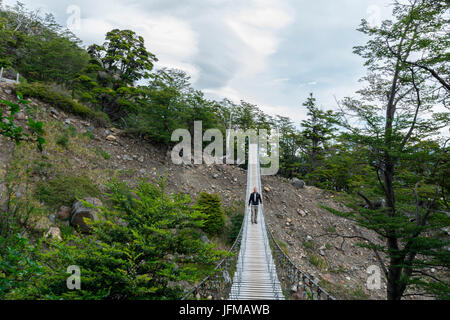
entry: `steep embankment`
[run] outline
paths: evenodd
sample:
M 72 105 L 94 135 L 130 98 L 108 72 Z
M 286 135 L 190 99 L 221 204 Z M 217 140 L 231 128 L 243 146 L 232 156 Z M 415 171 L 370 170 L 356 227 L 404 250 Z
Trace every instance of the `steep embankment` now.
M 91 122 L 55 109 L 32 98 L 31 106 L 35 108 L 36 117 L 45 122 L 47 144 L 42 154 L 33 151 L 34 146 L 24 144 L 15 147 L 13 143 L 0 136 L 0 178 L 2 182 L 7 172 L 14 174 L 15 196 L 26 199 L 40 209 L 31 221 L 31 227 L 38 232 L 45 232 L 54 222 L 47 208 L 36 195 L 38 186 L 44 185 L 56 176 L 82 177 L 101 191 L 105 191 L 105 183 L 113 176 L 134 185 L 139 178 L 151 178 L 166 174 L 169 190 L 189 193 L 194 200 L 201 191 L 219 194 L 225 206 L 240 205 L 243 209 L 246 181 L 246 171 L 235 166 L 219 165 L 212 166 L 200 165 L 176 166 L 171 163 L 169 154 L 147 141 L 131 137 L 114 128 L 95 127 Z M 262 178 L 265 207 L 268 224 L 273 233 L 292 260 L 338 298 L 384 298 L 385 287 L 384 282 L 381 290 L 373 291 L 366 290 L 367 267 L 376 263 L 375 258 L 371 252 L 356 245 L 359 239 L 345 239 L 322 235 L 335 232 L 349 236 L 363 235 L 376 242 L 374 234 L 355 226 L 342 218 L 337 217 L 318 206 L 322 204 L 339 209 L 345 210 L 344 206 L 334 199 L 332 194 L 313 187 L 297 189 L 286 180 L 275 176 Z M 1 84 L 0 89 L 0 99 L 14 100 L 13 90 L 9 85 Z M 52 199 L 55 211 L 61 199 Z M 0 192 L 5 195 L 5 185 L 0 182 Z M 25 115 L 21 115 L 19 122 L 27 121 Z

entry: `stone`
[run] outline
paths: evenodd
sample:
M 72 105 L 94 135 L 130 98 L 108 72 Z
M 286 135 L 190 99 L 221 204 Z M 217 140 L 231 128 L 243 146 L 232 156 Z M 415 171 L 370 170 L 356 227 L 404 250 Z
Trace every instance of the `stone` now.
M 16 119 L 22 121 L 27 119 L 27 117 L 25 113 L 23 112 L 18 112 L 15 116 Z
M 66 220 L 70 218 L 70 216 L 71 208 L 70 208 L 66 206 L 61 206 L 56 213 L 56 218 L 58 218 L 60 220 Z
M 137 160 L 142 163 L 144 162 L 144 156 L 140 156 Z
M 116 137 L 113 135 L 108 135 L 106 138 L 106 140 L 113 142 L 117 141 L 117 137 Z
M 52 238 L 54 240 L 62 241 L 61 232 L 59 228 L 57 227 L 50 227 L 48 231 L 45 233 L 45 237 L 48 238 Z
M 292 222 L 292 219 L 288 218 L 287 217 L 287 222 L 290 223 Z
M 264 186 L 264 190 L 267 192 L 270 192 L 272 190 L 270 188 L 266 186 L 265 188 Z
M 81 232 L 85 233 L 89 233 L 90 229 L 89 225 L 84 221 L 85 218 L 90 219 L 93 221 L 98 221 L 98 216 L 94 208 L 88 208 L 80 201 L 76 201 L 72 207 L 72 212 L 71 225 L 80 229 Z M 102 202 L 96 198 L 85 198 L 84 201 L 89 203 L 96 207 L 102 206 Z
M 300 189 L 304 188 L 305 184 L 305 182 L 304 181 L 297 178 L 293 178 L 291 181 L 293 186 L 298 189 Z
M 50 113 L 55 116 L 58 116 L 59 114 L 59 113 L 55 108 L 51 107 L 50 109 Z
M 68 125 L 71 125 L 71 119 L 65 119 L 64 123 Z
M 218 178 L 218 174 L 213 174 L 212 177 L 213 179 L 217 179 Z
M 296 293 L 298 290 L 297 285 L 293 285 L 291 288 L 291 292 Z
M 312 241 L 313 239 L 311 236 L 307 235 L 306 240 L 307 241 Z
M 125 161 L 131 161 L 134 159 L 128 155 L 125 155 L 121 158 Z
M 322 256 L 325 256 L 325 254 L 323 250 L 319 250 L 319 254 Z
M 48 230 L 52 225 L 51 221 L 47 218 L 49 217 L 40 217 L 42 218 L 38 218 L 34 223 L 33 229 L 39 231 L 41 231 Z

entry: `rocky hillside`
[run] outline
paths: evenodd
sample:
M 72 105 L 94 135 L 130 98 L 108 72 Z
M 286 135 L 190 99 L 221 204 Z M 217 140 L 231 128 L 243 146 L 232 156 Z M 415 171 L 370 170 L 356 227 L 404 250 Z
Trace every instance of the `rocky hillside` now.
M 139 178 L 150 178 L 166 174 L 169 188 L 174 191 L 189 193 L 194 198 L 202 191 L 219 194 L 225 206 L 240 205 L 243 209 L 246 183 L 246 171 L 236 166 L 220 165 L 209 166 L 203 165 L 173 165 L 167 152 L 145 140 L 134 138 L 115 128 L 96 127 L 88 121 L 63 112 L 33 99 L 30 105 L 35 108 L 36 117 L 46 122 L 47 142 L 44 153 L 30 152 L 33 147 L 24 144 L 16 147 L 4 138 L 0 138 L 0 175 L 1 181 L 14 170 L 15 197 L 26 199 L 39 208 L 46 208 L 36 195 L 36 188 L 45 184 L 56 176 L 87 177 L 101 193 L 105 190 L 105 183 L 113 176 L 134 185 Z M 367 267 L 377 263 L 373 253 L 356 245 L 360 240 L 354 238 L 345 239 L 324 234 L 337 233 L 349 236 L 363 235 L 376 242 L 376 236 L 319 207 L 321 204 L 341 210 L 346 210 L 340 202 L 335 200 L 335 195 L 310 186 L 299 188 L 294 187 L 291 182 L 276 176 L 262 178 L 263 196 L 268 224 L 280 245 L 299 267 L 308 273 L 325 288 L 337 297 L 350 299 L 385 298 L 385 287 L 384 282 L 381 290 L 371 291 L 366 289 Z M 45 232 L 55 225 L 54 214 L 48 215 L 48 210 L 40 210 L 41 214 L 30 219 L 30 227 L 38 232 Z M 15 100 L 12 88 L 8 85 L 0 84 L 0 99 Z M 4 183 L 0 183 L 0 192 L 5 196 L 6 188 Z M 26 116 L 22 114 L 17 117 L 17 122 L 26 121 Z M 25 179 L 25 172 L 31 172 L 31 178 Z M 54 211 L 59 210 L 55 203 Z

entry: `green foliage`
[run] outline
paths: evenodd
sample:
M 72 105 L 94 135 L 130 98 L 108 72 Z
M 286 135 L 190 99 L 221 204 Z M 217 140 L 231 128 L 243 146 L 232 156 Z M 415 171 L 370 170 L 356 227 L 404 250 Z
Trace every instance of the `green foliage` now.
M 31 11 L 25 8 L 23 4 L 17 3 L 14 7 L 4 6 L 0 9 L 0 66 L 12 66 L 31 81 L 55 82 L 66 85 L 70 84 L 75 76 L 87 63 L 89 55 L 80 45 L 80 41 L 70 32 L 57 24 L 53 16 L 49 14 L 44 16 L 37 11 Z
M 122 30 L 114 29 L 106 34 L 104 45 L 93 45 L 88 48 L 91 59 L 87 67 L 76 78 L 77 83 L 76 87 L 83 101 L 90 103 L 109 115 L 115 120 L 134 110 L 135 106 L 142 91 L 134 87 L 135 82 L 142 79 L 149 79 L 154 62 L 158 61 L 153 54 L 146 50 L 143 37 L 136 35 L 136 33 L 130 30 Z
M 102 157 L 102 158 L 106 160 L 110 159 L 111 155 L 99 147 L 98 146 L 95 150 L 97 154 L 98 155 Z
M 29 284 L 28 288 L 15 292 L 15 297 L 25 298 L 70 299 L 180 299 L 186 288 L 181 283 L 185 281 L 194 283 L 213 270 L 214 265 L 225 253 L 215 250 L 212 245 L 202 243 L 199 230 L 203 226 L 205 215 L 190 206 L 191 201 L 188 196 L 181 194 L 168 194 L 165 189 L 165 181 L 162 179 L 154 184 L 142 180 L 136 189 L 131 189 L 122 183 L 113 180 L 110 185 L 110 199 L 113 209 L 101 208 L 101 219 L 96 222 L 91 222 L 92 234 L 86 237 L 70 236 L 63 244 L 52 241 L 46 244 L 49 248 L 42 257 L 46 267 L 39 278 Z M 65 271 L 68 265 L 78 265 L 81 271 L 81 290 L 69 291 L 66 286 L 67 275 Z
M 231 224 L 229 236 L 229 240 L 228 240 L 230 244 L 234 243 L 238 236 L 243 222 L 244 216 L 244 214 L 240 213 L 241 214 L 236 214 L 234 215 L 230 218 L 231 222 Z
M 209 194 L 205 192 L 201 192 L 199 196 L 197 203 L 198 210 L 200 210 L 206 217 L 205 223 L 202 229 L 209 234 L 214 235 L 219 233 L 223 231 L 225 225 L 224 218 L 224 212 L 221 203 L 220 197 L 216 194 Z
M 30 84 L 20 84 L 16 90 L 22 92 L 25 97 L 32 98 L 36 98 L 55 107 L 72 114 L 80 116 L 84 118 L 89 118 L 101 125 L 105 125 L 109 123 L 108 115 L 98 111 L 94 111 L 88 107 L 74 100 L 70 97 L 57 92 L 49 86 L 41 83 L 32 83 Z
M 325 271 L 326 267 L 327 269 L 327 265 L 325 261 L 325 260 L 318 256 L 314 254 L 311 254 L 309 257 L 309 262 L 316 267 L 321 271 Z
M 23 126 L 18 125 L 15 119 L 16 115 L 20 112 L 27 113 L 29 114 L 31 109 L 28 105 L 29 102 L 23 99 L 21 94 L 18 92 L 18 103 L 5 100 L 0 100 L 0 135 L 7 137 L 13 140 L 17 143 L 24 140 L 34 139 L 37 143 L 38 150 L 42 151 L 45 140 L 43 137 L 44 133 L 43 124 L 41 121 L 36 121 L 31 117 L 29 117 L 26 126 L 29 133 L 25 132 Z M 4 114 L 3 106 L 6 106 L 6 109 L 9 114 Z
M 42 267 L 36 259 L 36 250 L 31 241 L 19 233 L 6 237 L 0 234 L 0 299 L 4 300 L 8 295 L 12 294 L 16 291 L 27 287 L 32 280 L 39 276 L 42 269 Z
M 55 209 L 63 205 L 70 206 L 76 200 L 85 197 L 99 197 L 101 194 L 99 190 L 87 176 L 73 176 L 60 173 L 51 179 L 39 182 L 36 187 L 35 195 L 38 200 L 44 203 L 48 206 Z

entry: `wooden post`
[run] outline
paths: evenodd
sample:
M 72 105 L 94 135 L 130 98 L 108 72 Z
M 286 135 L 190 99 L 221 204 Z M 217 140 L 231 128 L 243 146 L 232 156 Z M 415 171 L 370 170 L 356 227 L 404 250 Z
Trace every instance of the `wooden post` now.
M 19 73 L 17 73 L 16 78 L 16 82 L 19 83 Z
M 0 74 L 0 81 L 2 79 L 3 71 L 3 69 L 5 68 L 1 67 Z

